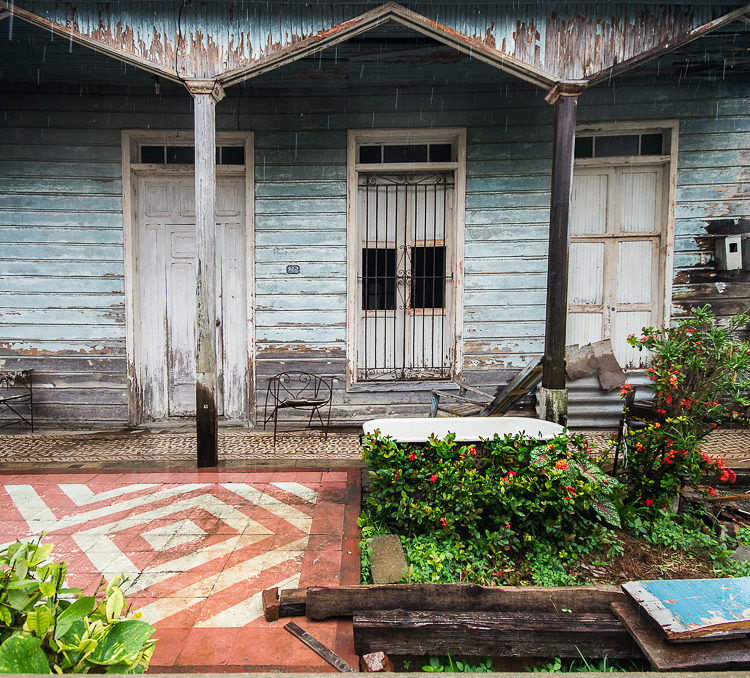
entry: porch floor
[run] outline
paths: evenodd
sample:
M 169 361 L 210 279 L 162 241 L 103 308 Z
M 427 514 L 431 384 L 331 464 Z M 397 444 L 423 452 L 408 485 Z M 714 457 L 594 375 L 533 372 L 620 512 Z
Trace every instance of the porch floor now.
M 108 580 L 122 572 L 130 579 L 123 588 L 128 602 L 156 627 L 157 644 L 150 672 L 280 671 L 297 672 L 334 671 L 320 657 L 283 629 L 284 619 L 268 624 L 263 617 L 261 594 L 264 589 L 359 583 L 359 566 L 357 521 L 360 498 L 360 469 L 329 471 L 246 471 L 212 470 L 171 472 L 72 472 L 0 473 L 0 533 L 5 543 L 47 533 L 43 540 L 54 544 L 53 558 L 68 563 L 68 583 L 91 595 L 103 575 Z M 350 621 L 313 622 L 304 618 L 296 620 L 303 628 L 356 667 Z
M 40 468 L 61 469 L 84 468 L 91 469 L 190 469 L 195 467 L 195 432 L 186 429 L 138 430 L 128 431 L 72 432 L 49 432 L 9 434 L 0 435 L 0 466 L 7 470 L 35 470 Z M 304 468 L 308 467 L 329 468 L 362 466 L 358 429 L 332 431 L 327 438 L 317 430 L 280 432 L 275 447 L 272 433 L 247 428 L 226 428 L 219 433 L 219 455 L 221 468 Z M 732 468 L 750 468 L 750 431 L 722 429 L 711 434 L 704 448 L 709 455 L 722 455 Z M 609 439 L 611 432 L 604 430 L 580 430 L 600 447 Z

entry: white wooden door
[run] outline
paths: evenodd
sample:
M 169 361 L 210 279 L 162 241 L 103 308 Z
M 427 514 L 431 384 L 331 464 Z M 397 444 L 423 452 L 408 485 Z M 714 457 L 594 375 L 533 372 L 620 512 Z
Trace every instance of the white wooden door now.
M 665 164 L 576 168 L 574 172 L 571 223 L 571 239 L 569 273 L 569 310 L 567 336 L 567 344 L 584 344 L 607 338 L 611 339 L 615 355 L 623 367 L 641 367 L 646 356 L 627 344 L 626 339 L 629 333 L 639 333 L 642 327 L 659 325 L 663 316 L 663 273 L 659 264 L 667 212 L 665 178 L 667 174 Z
M 138 307 L 136 311 L 137 363 L 144 418 L 152 420 L 195 415 L 195 219 L 193 180 L 191 176 L 139 176 L 136 201 L 138 211 L 136 277 Z M 248 392 L 247 345 L 248 335 L 246 301 L 244 176 L 234 175 L 217 177 L 216 224 L 216 249 L 218 401 L 219 414 L 232 419 L 244 419 L 247 415 Z

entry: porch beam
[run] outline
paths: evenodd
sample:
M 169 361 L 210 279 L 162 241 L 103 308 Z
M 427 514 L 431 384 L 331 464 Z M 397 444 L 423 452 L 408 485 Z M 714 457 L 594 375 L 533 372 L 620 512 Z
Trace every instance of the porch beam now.
M 186 85 L 194 100 L 196 255 L 196 303 L 195 330 L 197 467 L 212 467 L 218 464 L 217 373 L 216 339 L 217 335 L 215 239 L 215 135 L 215 105 L 225 96 L 221 85 L 213 81 L 187 81 Z
M 545 344 L 542 387 L 548 391 L 563 391 L 566 385 L 565 364 L 566 326 L 568 307 L 568 265 L 570 234 L 569 226 L 571 205 L 576 117 L 578 93 L 570 93 L 558 88 L 548 97 L 555 106 L 550 217 L 546 306 Z M 551 420 L 567 419 L 567 402 L 563 394 L 547 393 L 544 417 Z M 548 407 L 556 400 L 563 407 Z

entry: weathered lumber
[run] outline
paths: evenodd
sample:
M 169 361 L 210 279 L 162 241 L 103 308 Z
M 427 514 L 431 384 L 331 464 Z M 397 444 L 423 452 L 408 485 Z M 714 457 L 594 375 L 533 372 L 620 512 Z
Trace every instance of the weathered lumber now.
M 280 606 L 279 601 L 279 591 L 277 587 L 267 589 L 262 592 L 262 601 L 265 621 L 272 622 L 279 619 L 279 610 Z
M 447 647 L 454 655 L 477 656 L 528 657 L 552 657 L 571 658 L 583 656 L 590 658 L 641 658 L 641 652 L 623 625 L 611 612 L 596 614 L 506 612 L 448 612 L 391 610 L 356 612 L 353 617 L 354 644 L 356 653 L 361 654 L 381 650 L 391 655 L 444 655 Z
M 731 631 L 750 633 L 750 577 L 734 578 L 636 581 L 623 584 L 623 589 L 642 610 L 651 618 L 667 639 L 676 641 L 711 637 L 716 634 Z
M 288 617 L 305 616 L 306 612 L 306 600 L 307 588 L 300 589 L 282 589 L 279 593 L 279 618 Z
M 556 613 L 566 610 L 576 613 L 610 613 L 610 603 L 624 600 L 624 595 L 619 586 L 551 587 L 484 587 L 472 584 L 410 584 L 406 585 L 387 585 L 324 587 L 311 587 L 307 589 L 305 614 L 311 619 L 319 620 L 337 616 L 351 616 L 357 610 L 418 610 L 496 612 L 507 611 Z M 281 595 L 282 611 L 284 607 L 284 591 Z
M 353 668 L 343 659 L 315 638 L 293 622 L 288 622 L 283 628 L 296 637 L 310 648 L 328 663 L 340 672 L 355 672 Z
M 683 670 L 709 670 L 750 668 L 750 639 L 736 639 L 711 641 L 698 643 L 681 643 L 677 644 L 666 641 L 663 635 L 646 616 L 641 615 L 633 603 L 626 602 L 612 604 L 612 608 L 648 659 L 654 669 L 660 671 Z

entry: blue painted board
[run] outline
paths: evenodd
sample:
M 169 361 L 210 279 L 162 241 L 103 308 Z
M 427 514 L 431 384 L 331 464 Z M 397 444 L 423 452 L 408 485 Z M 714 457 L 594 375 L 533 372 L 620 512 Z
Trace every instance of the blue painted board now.
M 675 640 L 698 639 L 714 639 L 718 633 L 747 629 L 750 633 L 750 577 L 738 578 L 669 580 L 639 581 L 626 583 L 623 588 L 645 612 L 649 614 L 662 630 L 668 639 Z

